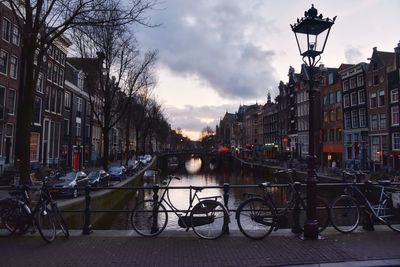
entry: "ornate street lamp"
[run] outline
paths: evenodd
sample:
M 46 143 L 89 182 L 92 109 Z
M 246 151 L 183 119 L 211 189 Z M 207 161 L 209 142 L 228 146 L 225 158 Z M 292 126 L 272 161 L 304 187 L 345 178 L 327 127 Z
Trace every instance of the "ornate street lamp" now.
M 316 64 L 320 61 L 321 55 L 323 53 L 331 28 L 335 21 L 336 15 L 333 19 L 323 18 L 322 14 L 318 15 L 318 11 L 312 6 L 309 10 L 305 12 L 305 17 L 298 19 L 294 25 L 290 25 L 295 35 L 300 54 L 303 58 L 302 59 L 306 66 L 309 85 L 308 91 L 309 95 L 309 142 L 308 165 L 307 190 L 307 219 L 304 226 L 304 239 L 318 239 L 318 223 L 316 213 L 316 185 L 317 179 L 315 167 L 315 150 L 314 117 L 314 101 L 316 89 L 314 86 L 314 76 Z

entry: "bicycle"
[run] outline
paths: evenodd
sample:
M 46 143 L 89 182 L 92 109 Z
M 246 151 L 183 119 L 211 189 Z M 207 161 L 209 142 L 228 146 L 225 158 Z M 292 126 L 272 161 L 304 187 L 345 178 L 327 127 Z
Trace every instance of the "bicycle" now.
M 15 186 L 16 190 L 8 193 L 12 196 L 11 197 L 2 201 L 1 220 L 6 229 L 12 234 L 25 234 L 31 226 L 33 228 L 31 233 L 35 233 L 35 227 L 37 228 L 41 236 L 46 242 L 51 243 L 55 239 L 58 226 L 67 239 L 69 236 L 69 230 L 59 210 L 56 202 L 52 198 L 46 186 L 46 181 L 44 181 L 42 186 L 39 190 L 39 200 L 33 209 L 29 192 L 35 190 L 25 185 Z
M 397 188 L 393 188 L 391 182 L 388 180 L 384 180 L 374 184 L 370 181 L 366 181 L 365 185 L 367 189 L 373 186 L 380 188 L 379 199 L 378 204 L 373 204 L 370 200 L 367 195 L 362 192 L 354 181 L 345 188 L 345 194 L 337 197 L 333 202 L 331 206 L 331 222 L 335 229 L 343 233 L 351 233 L 356 229 L 360 221 L 360 209 L 359 200 L 361 200 L 365 206 L 369 215 L 377 219 L 395 231 L 400 233 L 400 206 L 399 202 L 400 190 Z M 398 191 L 396 192 L 389 192 L 391 191 Z
M 190 186 L 189 201 L 189 206 L 184 214 L 174 206 L 170 199 L 169 192 L 169 186 L 173 178 L 179 180 L 181 178 L 174 176 L 168 176 L 167 181 L 164 181 L 165 189 L 159 200 L 150 199 L 139 202 L 132 211 L 130 219 L 133 228 L 139 235 L 146 236 L 157 236 L 165 229 L 168 221 L 168 213 L 163 203 L 165 203 L 178 218 L 178 225 L 188 231 L 191 227 L 196 235 L 204 239 L 214 239 L 218 238 L 224 233 L 229 220 L 228 212 L 224 205 L 217 200 L 221 196 L 199 197 L 198 193 L 202 191 L 205 187 Z M 194 200 L 199 201 L 193 206 Z
M 302 232 L 304 231 L 303 227 L 306 220 L 307 202 L 307 198 L 302 196 L 299 187 L 300 189 L 301 182 L 293 182 L 291 175 L 290 177 L 291 183 L 288 183 L 288 199 L 283 208 L 278 208 L 272 196 L 272 187 L 270 183 L 262 183 L 258 186 L 263 190 L 263 195 L 248 193 L 249 198 L 240 204 L 237 210 L 236 217 L 240 231 L 247 237 L 251 239 L 258 240 L 262 239 L 269 235 L 274 229 L 274 231 L 278 230 L 282 221 L 287 218 L 287 214 L 289 210 L 293 210 L 293 222 L 300 224 L 295 226 Z M 318 228 L 318 232 L 322 232 L 329 224 L 329 208 L 326 202 L 317 196 L 317 218 L 319 223 Z M 290 169 L 289 171 L 290 175 L 292 172 Z

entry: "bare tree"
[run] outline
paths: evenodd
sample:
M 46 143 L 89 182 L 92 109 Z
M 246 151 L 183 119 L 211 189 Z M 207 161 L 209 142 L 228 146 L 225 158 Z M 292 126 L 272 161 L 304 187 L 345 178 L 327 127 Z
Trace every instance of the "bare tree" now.
M 97 54 L 98 62 L 96 69 L 96 83 L 91 85 L 89 92 L 89 97 L 94 117 L 102 132 L 103 140 L 103 165 L 104 169 L 108 170 L 109 152 L 109 134 L 111 130 L 122 118 L 131 104 L 132 97 L 139 92 L 145 91 L 155 83 L 152 73 L 152 69 L 157 57 L 157 51 L 149 51 L 142 57 L 134 37 L 126 25 L 115 24 L 106 27 L 102 26 L 79 26 L 75 28 L 72 37 L 77 45 L 77 50 L 81 57 L 83 62 L 86 58 L 92 60 Z M 100 14 L 105 20 L 122 15 L 112 11 L 107 11 Z M 83 69 L 85 72 L 85 65 Z
M 52 45 L 54 41 L 70 29 L 80 25 L 101 25 L 105 27 L 109 25 L 123 25 L 129 23 L 138 23 L 144 25 L 150 26 L 149 19 L 146 15 L 146 11 L 153 8 L 156 4 L 155 0 L 131 0 L 124 3 L 114 0 L 3 0 L 1 2 L 7 5 L 11 9 L 16 20 L 20 31 L 22 51 L 19 72 L 21 79 L 18 90 L 18 111 L 17 123 L 15 161 L 21 173 L 21 183 L 29 183 L 30 161 L 30 132 L 33 114 L 34 94 L 36 83 L 43 60 L 48 48 Z M 98 14 L 110 9 L 121 15 L 117 17 L 110 17 L 106 19 Z M 34 59 L 35 53 L 37 56 L 37 65 L 34 64 Z

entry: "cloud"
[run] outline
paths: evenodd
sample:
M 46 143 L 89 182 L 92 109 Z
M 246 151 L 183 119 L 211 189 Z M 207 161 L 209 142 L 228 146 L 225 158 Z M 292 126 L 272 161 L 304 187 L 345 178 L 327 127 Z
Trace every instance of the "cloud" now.
M 227 112 L 233 113 L 237 111 L 238 107 L 233 105 L 211 106 L 202 106 L 198 107 L 187 105 L 182 108 L 178 108 L 173 106 L 167 106 L 166 109 L 167 117 L 172 125 L 177 128 L 185 129 L 186 131 L 197 132 L 201 132 L 206 126 L 210 126 L 214 130 L 222 116 Z
M 276 31 L 273 20 L 268 21 L 265 15 L 258 11 L 259 2 L 253 5 L 249 4 L 245 1 L 236 1 L 224 0 L 220 1 L 206 0 L 202 1 L 170 0 L 165 3 L 166 9 L 155 13 L 154 20 L 163 24 L 159 27 L 139 33 L 139 39 L 143 47 L 159 49 L 159 63 L 180 75 L 197 75 L 204 84 L 216 90 L 219 95 L 227 98 L 244 100 L 265 97 L 265 89 L 277 84 L 275 77 L 275 70 L 272 64 L 276 52 L 261 46 L 257 41 L 266 36 L 271 32 Z
M 352 64 L 356 64 L 363 61 L 363 56 L 362 52 L 358 48 L 351 46 L 350 46 L 346 48 L 345 53 L 346 63 Z

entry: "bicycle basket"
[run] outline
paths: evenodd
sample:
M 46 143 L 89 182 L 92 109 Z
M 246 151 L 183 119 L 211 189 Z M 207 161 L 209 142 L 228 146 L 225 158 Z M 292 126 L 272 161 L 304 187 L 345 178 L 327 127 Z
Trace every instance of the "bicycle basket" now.
M 400 209 L 400 192 L 393 192 L 392 195 L 392 199 L 393 207 L 397 209 Z

